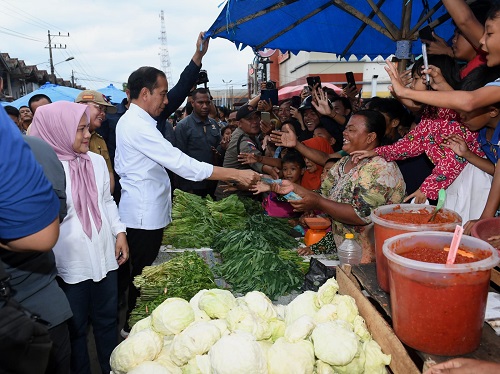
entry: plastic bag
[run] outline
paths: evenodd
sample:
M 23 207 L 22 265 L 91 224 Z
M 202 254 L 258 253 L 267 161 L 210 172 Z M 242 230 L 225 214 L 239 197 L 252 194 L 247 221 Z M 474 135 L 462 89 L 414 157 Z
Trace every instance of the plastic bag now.
M 310 260 L 310 264 L 309 271 L 306 273 L 304 283 L 302 287 L 302 291 L 306 291 L 309 290 L 314 291 L 318 291 L 319 287 L 325 283 L 328 279 L 334 277 L 336 273 L 334 268 L 330 268 L 325 265 L 320 261 L 313 257 Z

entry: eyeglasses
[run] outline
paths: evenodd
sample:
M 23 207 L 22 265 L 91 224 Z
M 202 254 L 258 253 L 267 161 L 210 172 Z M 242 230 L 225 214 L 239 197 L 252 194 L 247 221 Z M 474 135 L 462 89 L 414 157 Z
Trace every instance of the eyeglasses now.
M 99 109 L 100 112 L 106 113 L 107 109 L 106 106 L 97 104 L 98 103 L 88 102 L 84 104 L 95 106 L 94 107 L 98 109 Z

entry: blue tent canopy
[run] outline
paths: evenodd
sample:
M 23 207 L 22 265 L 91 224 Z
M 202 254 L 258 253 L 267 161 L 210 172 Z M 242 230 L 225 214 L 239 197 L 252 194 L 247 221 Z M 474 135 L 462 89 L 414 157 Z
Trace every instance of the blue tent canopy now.
M 434 27 L 441 26 L 435 31 L 446 39 L 452 36 L 453 28 L 448 13 L 439 0 L 278 0 L 228 0 L 219 16 L 206 33 L 206 37 L 220 37 L 233 41 L 240 50 L 249 45 L 257 51 L 268 48 L 295 53 L 302 51 L 326 52 L 348 57 L 353 54 L 359 58 L 366 55 L 371 58 L 381 55 L 385 57 L 395 53 L 420 55 L 421 43 L 396 43 L 405 40 L 416 41 L 418 37 L 418 30 L 427 25 Z
M 117 104 L 123 102 L 121 101 L 127 97 L 125 92 L 116 88 L 113 84 L 112 84 L 107 85 L 109 86 L 96 90 L 102 93 L 109 98 L 109 99 L 113 104 Z
M 24 105 L 27 106 L 29 99 L 33 96 L 37 94 L 45 94 L 50 98 L 52 102 L 61 101 L 70 101 L 74 102 L 76 98 L 81 91 L 77 89 L 71 87 L 61 86 L 47 82 L 38 89 L 12 102 L 5 104 L 19 108 Z

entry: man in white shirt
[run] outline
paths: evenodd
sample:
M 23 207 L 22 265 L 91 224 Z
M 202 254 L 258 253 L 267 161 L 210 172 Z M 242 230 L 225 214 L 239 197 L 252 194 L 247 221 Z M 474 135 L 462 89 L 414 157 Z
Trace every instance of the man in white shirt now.
M 158 253 L 162 241 L 163 229 L 171 220 L 171 187 L 166 168 L 186 179 L 200 181 L 205 179 L 214 180 L 229 180 L 247 186 L 255 182 L 261 177 L 255 171 L 216 167 L 193 159 L 176 148 L 157 131 L 155 118 L 160 114 L 168 102 L 167 96 L 168 84 L 164 72 L 152 67 L 141 67 L 130 75 L 128 82 L 131 103 L 129 109 L 119 120 L 116 129 L 116 145 L 115 168 L 121 179 L 122 191 L 119 211 L 122 222 L 126 224 L 130 255 L 131 276 L 129 284 L 127 319 L 135 306 L 136 299 L 139 293 L 132 282 L 134 276 L 139 275 L 144 267 L 152 264 Z M 130 330 L 127 322 L 124 328 L 125 333 Z

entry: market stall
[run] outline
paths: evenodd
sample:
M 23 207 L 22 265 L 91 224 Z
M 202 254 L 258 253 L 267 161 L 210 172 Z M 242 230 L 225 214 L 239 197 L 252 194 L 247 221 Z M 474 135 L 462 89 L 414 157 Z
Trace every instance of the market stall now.
M 286 221 L 262 215 L 259 204 L 233 197 L 218 202 L 177 191 L 174 199 L 172 223 L 165 233 L 164 246 L 153 266 L 146 267 L 135 283 L 142 293 L 129 323 L 133 326 L 130 336 L 115 349 L 111 360 L 114 373 L 233 373 L 237 372 L 288 373 L 385 373 L 388 367 L 392 373 L 418 373 L 430 362 L 443 362 L 451 357 L 426 354 L 403 344 L 394 331 L 389 296 L 379 286 L 375 264 L 336 267 L 336 275 L 315 285 L 314 291 L 304 287 L 304 279 L 310 276 L 309 263 L 294 252 L 301 242 L 289 234 L 291 229 Z M 499 362 L 500 339 L 486 324 L 483 329 L 479 348 L 465 357 Z

